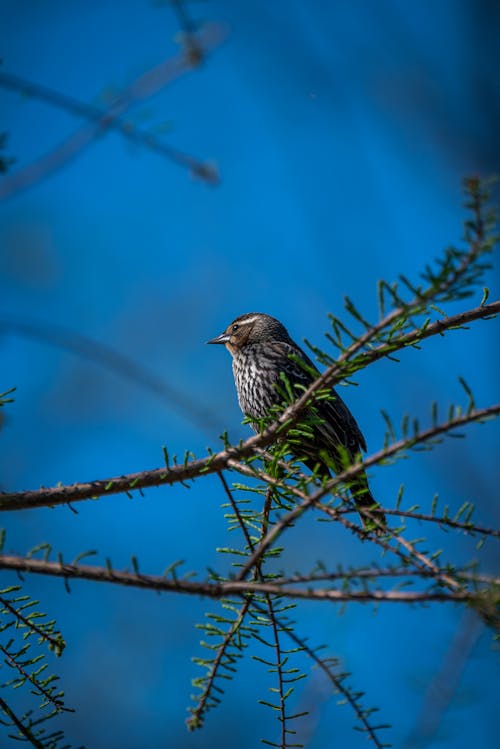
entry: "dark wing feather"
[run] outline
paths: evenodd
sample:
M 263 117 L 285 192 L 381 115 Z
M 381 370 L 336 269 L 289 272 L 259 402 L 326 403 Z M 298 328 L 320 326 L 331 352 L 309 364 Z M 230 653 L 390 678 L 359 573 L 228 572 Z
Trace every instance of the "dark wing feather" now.
M 321 451 L 328 452 L 337 473 L 342 468 L 339 458 L 339 446 L 344 445 L 353 461 L 360 450 L 366 450 L 366 443 L 355 419 L 338 393 L 332 388 L 334 399 L 317 402 L 316 407 L 321 423 L 315 424 L 313 430 L 314 436 L 310 441 L 304 439 L 300 446 L 300 457 L 311 470 L 316 470 L 319 462 L 320 468 L 326 475 L 330 475 L 329 465 L 321 457 Z M 274 341 L 267 344 L 276 353 L 276 361 L 280 360 L 280 366 L 275 371 L 276 382 L 279 382 L 279 372 L 283 371 L 291 384 L 300 384 L 307 388 L 320 372 L 305 353 L 295 344 L 282 341 Z M 366 475 L 363 471 L 352 483 L 351 490 L 355 501 L 360 508 L 369 507 L 375 512 L 379 525 L 375 531 L 382 532 L 386 525 L 386 520 L 383 514 L 373 507 L 379 507 L 369 488 Z M 312 371 L 302 367 L 299 362 L 289 356 L 300 358 Z M 363 523 L 370 529 L 370 522 L 362 515 Z
M 319 415 L 323 422 L 315 427 L 320 448 L 334 450 L 336 446 L 343 445 L 349 452 L 352 458 L 362 450 L 366 450 L 366 443 L 355 419 L 338 393 L 332 388 L 334 400 L 318 402 L 316 407 Z M 304 351 L 297 346 L 282 342 L 273 342 L 276 352 L 281 351 L 283 358 L 287 358 L 287 365 L 283 367 L 284 373 L 292 384 L 298 384 L 308 387 L 319 374 L 319 371 Z M 313 372 L 311 373 L 290 356 L 300 358 Z

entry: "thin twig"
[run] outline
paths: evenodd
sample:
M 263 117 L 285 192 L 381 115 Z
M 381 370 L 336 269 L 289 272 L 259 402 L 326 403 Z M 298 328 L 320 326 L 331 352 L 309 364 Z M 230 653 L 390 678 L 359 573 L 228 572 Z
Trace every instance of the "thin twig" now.
M 36 621 L 25 616 L 21 610 L 16 608 L 13 604 L 2 596 L 0 599 L 0 605 L 4 607 L 4 609 L 10 613 L 12 617 L 22 623 L 30 631 L 29 634 L 34 633 L 39 637 L 41 641 L 47 642 L 52 649 L 60 650 L 63 644 L 62 636 L 58 633 L 53 634 L 44 630 Z
M 309 583 L 340 580 L 345 581 L 351 581 L 355 583 L 359 580 L 385 578 L 410 578 L 415 577 L 423 579 L 434 578 L 436 573 L 429 569 L 403 567 L 397 567 L 378 568 L 365 568 L 302 574 L 296 573 L 288 577 L 273 578 L 273 584 L 286 586 L 299 583 Z M 500 587 L 500 577 L 491 575 L 469 573 L 469 570 L 455 569 L 455 575 L 462 580 L 475 584 L 483 583 Z M 449 571 L 448 569 L 439 567 L 437 572 L 441 574 Z
M 256 562 L 277 539 L 285 529 L 289 526 L 310 507 L 314 506 L 327 494 L 334 490 L 340 484 L 351 481 L 360 473 L 372 466 L 381 463 L 405 449 L 416 444 L 425 442 L 441 434 L 476 420 L 480 420 L 500 413 L 500 404 L 483 409 L 474 409 L 450 422 L 435 425 L 411 438 L 399 440 L 375 453 L 361 463 L 357 463 L 323 484 L 321 488 L 311 494 L 274 524 L 262 540 L 240 572 L 241 580 L 246 575 Z
M 26 739 L 34 749 L 46 749 L 45 744 L 38 740 L 31 730 L 26 726 L 22 722 L 15 714 L 6 702 L 0 697 L 0 707 L 17 728 L 20 735 Z
M 224 636 L 221 645 L 217 648 L 217 653 L 209 671 L 204 687 L 195 707 L 191 709 L 191 716 L 185 721 L 189 730 L 193 730 L 202 724 L 204 715 L 208 707 L 208 701 L 214 688 L 215 679 L 217 678 L 221 665 L 229 647 L 233 643 L 236 634 L 243 622 L 251 603 L 251 598 L 244 601 L 235 619 Z
M 31 674 L 16 660 L 16 656 L 12 655 L 0 642 L 0 650 L 3 654 L 8 665 L 19 673 L 22 682 L 29 681 L 33 688 L 34 693 L 44 698 L 47 703 L 50 703 L 57 712 L 75 712 L 71 709 L 65 707 L 63 701 L 59 695 L 53 693 L 54 687 L 47 689 L 43 684 L 37 681 L 33 674 Z M 16 654 L 18 658 L 20 654 Z
M 218 476 L 223 486 L 239 525 L 247 543 L 249 550 L 253 551 L 254 547 L 246 524 L 241 514 L 237 503 L 234 499 L 232 492 L 228 485 L 223 473 L 219 471 Z
M 191 709 L 191 715 L 186 721 L 189 729 L 193 730 L 201 725 L 209 704 L 209 700 L 215 687 L 215 682 L 218 676 L 229 647 L 233 644 L 237 633 L 243 623 L 251 605 L 252 598 L 248 597 L 243 602 L 233 622 L 222 639 L 205 680 L 201 694 L 197 699 L 197 705 Z M 244 535 L 249 549 L 253 551 L 253 545 L 248 530 L 235 501 L 231 490 L 222 472 L 218 472 L 218 476 Z
M 415 520 L 423 521 L 461 530 L 471 534 L 478 534 L 500 539 L 500 530 L 495 529 L 476 524 L 470 521 L 460 521 L 448 516 L 442 516 L 419 512 L 415 510 L 402 510 L 381 506 L 379 511 L 389 516 L 400 517 L 404 517 Z M 357 508 L 344 507 L 336 509 L 339 514 L 345 514 L 358 512 Z
M 377 749 L 383 749 L 385 745 L 380 742 L 376 733 L 378 729 L 389 727 L 384 725 L 372 726 L 368 719 L 370 712 L 362 708 L 359 703 L 357 695 L 344 685 L 344 677 L 335 673 L 329 666 L 326 659 L 319 657 L 315 650 L 310 647 L 305 639 L 298 636 L 293 629 L 287 627 L 285 623 L 279 622 L 280 626 L 285 633 L 294 643 L 297 646 L 306 653 L 309 657 L 326 675 L 335 688 L 343 697 L 346 702 L 350 705 L 362 726 L 362 729 L 374 743 Z M 261 613 L 265 615 L 265 609 L 254 602 L 254 608 Z

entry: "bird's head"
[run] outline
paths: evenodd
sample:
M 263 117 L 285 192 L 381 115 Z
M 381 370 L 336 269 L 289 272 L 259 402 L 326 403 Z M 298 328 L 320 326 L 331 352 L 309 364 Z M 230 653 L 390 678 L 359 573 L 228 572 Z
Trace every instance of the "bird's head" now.
M 207 342 L 210 344 L 224 344 L 233 356 L 247 345 L 263 343 L 270 341 L 284 341 L 289 342 L 290 338 L 286 329 L 277 319 L 263 313 L 247 313 L 234 319 L 223 333 Z

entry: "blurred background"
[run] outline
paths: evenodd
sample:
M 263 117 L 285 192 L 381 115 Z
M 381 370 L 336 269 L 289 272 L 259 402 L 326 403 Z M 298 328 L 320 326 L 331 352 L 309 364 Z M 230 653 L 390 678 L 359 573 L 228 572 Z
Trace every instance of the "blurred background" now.
M 352 298 L 366 316 L 376 319 L 376 281 L 404 274 L 412 279 L 449 244 L 461 243 L 463 217 L 461 179 L 470 174 L 490 175 L 500 170 L 499 4 L 469 0 L 410 3 L 393 0 L 198 2 L 180 4 L 143 1 L 2 0 L 0 6 L 1 74 L 21 77 L 91 107 L 119 106 L 128 133 L 151 133 L 149 148 L 115 130 L 100 131 L 82 116 L 0 80 L 1 130 L 9 135 L 1 156 L 15 159 L 0 184 L 0 391 L 16 386 L 15 402 L 4 410 L 0 434 L 0 490 L 17 490 L 106 477 L 161 466 L 163 444 L 172 455 L 190 449 L 201 457 L 226 428 L 232 441 L 248 435 L 237 405 L 228 353 L 204 344 L 241 312 L 263 311 L 282 319 L 293 337 L 324 347 L 329 313 L 341 314 L 344 294 Z M 247 655 L 220 708 L 209 715 L 204 730 L 188 735 L 183 722 L 198 671 L 190 656 L 203 654 L 195 626 L 214 605 L 206 601 L 74 582 L 69 595 L 60 580 L 27 577 L 25 587 L 57 621 L 69 645 L 56 668 L 74 714 L 61 718 L 69 741 L 95 749 L 256 747 L 261 737 L 276 741 L 280 731 L 273 712 L 256 703 L 269 679 L 264 669 Z M 442 721 L 422 740 L 423 699 L 445 662 L 452 640 L 465 628 L 461 609 L 436 605 L 423 608 L 350 606 L 341 615 L 334 606 L 307 604 L 297 608 L 298 629 L 314 646 L 325 642 L 384 723 L 392 723 L 386 739 L 396 746 L 496 747 L 499 733 L 499 657 L 488 631 L 474 635 Z M 141 571 L 159 574 L 174 560 L 186 560 L 185 570 L 226 569 L 215 548 L 227 543 L 220 482 L 209 478 L 187 490 L 163 487 L 130 499 L 118 496 L 68 507 L 3 515 L 7 551 L 20 554 L 45 541 L 69 561 L 84 550 L 97 550 L 96 564 L 109 557 L 116 568 L 130 567 L 130 554 L 138 555 Z M 380 362 L 359 374 L 357 386 L 341 390 L 374 450 L 384 434 L 383 407 L 398 423 L 405 410 L 426 420 L 431 402 L 465 401 L 456 375 L 465 377 L 481 407 L 498 400 L 498 324 L 484 322 L 402 354 L 400 363 Z M 468 427 L 466 440 L 451 440 L 434 450 L 372 473 L 373 494 L 390 507 L 404 482 L 407 504 L 429 509 L 434 492 L 455 510 L 466 500 L 477 502 L 477 521 L 499 527 L 497 425 Z M 309 570 L 319 558 L 329 567 L 373 562 L 378 550 L 312 518 L 290 533 L 284 562 L 289 570 Z M 316 672 L 306 686 L 297 688 L 297 708 L 314 707 L 310 718 L 296 729 L 309 748 L 367 745 L 364 735 L 352 732 L 353 713 L 340 706 Z M 498 553 L 492 541 L 478 554 L 468 537 L 416 526 L 414 536 L 429 533 L 429 549 L 444 547 L 442 561 L 458 563 L 479 555 L 484 571 L 498 570 Z M 209 22 L 202 36 L 210 51 L 194 71 L 167 64 L 162 85 L 143 76 L 163 62 L 180 58 L 179 32 Z M 498 298 L 498 271 L 487 273 L 492 298 Z M 5 586 L 17 579 L 4 573 Z

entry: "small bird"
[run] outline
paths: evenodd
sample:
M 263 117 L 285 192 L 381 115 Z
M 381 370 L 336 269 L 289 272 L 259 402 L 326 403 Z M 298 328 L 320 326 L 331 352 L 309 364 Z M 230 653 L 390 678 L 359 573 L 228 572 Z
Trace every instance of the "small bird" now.
M 283 402 L 283 384 L 282 373 L 293 388 L 298 385 L 297 397 L 321 374 L 307 355 L 292 339 L 283 324 L 275 318 L 263 313 L 247 313 L 236 318 L 222 334 L 210 340 L 208 344 L 224 344 L 231 354 L 233 373 L 240 407 L 244 415 L 257 421 L 269 415 L 270 408 Z M 293 454 L 307 466 L 325 476 L 331 477 L 330 466 L 338 473 L 342 470 L 341 452 L 346 453 L 351 462 L 355 461 L 361 450 L 366 450 L 365 440 L 354 418 L 340 396 L 332 389 L 333 399 L 317 401 L 311 427 L 311 436 L 303 435 Z M 383 530 L 386 525 L 385 517 L 370 491 L 364 470 L 351 485 L 351 492 L 360 512 L 366 530 L 374 530 L 374 523 L 361 511 L 367 507 L 377 520 L 377 530 Z M 252 424 L 254 431 L 258 430 L 257 424 Z

